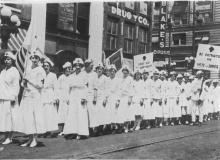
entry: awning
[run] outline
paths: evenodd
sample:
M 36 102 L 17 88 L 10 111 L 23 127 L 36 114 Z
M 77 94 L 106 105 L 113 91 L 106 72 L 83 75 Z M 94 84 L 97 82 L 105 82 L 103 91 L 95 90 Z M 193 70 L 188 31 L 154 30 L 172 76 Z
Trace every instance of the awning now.
M 152 43 L 156 43 L 159 42 L 159 37 L 152 37 Z

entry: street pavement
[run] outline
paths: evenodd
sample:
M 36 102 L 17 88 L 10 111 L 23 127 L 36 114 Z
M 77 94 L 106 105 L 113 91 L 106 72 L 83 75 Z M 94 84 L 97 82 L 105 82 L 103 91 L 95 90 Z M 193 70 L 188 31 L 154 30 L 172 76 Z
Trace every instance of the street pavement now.
M 171 159 L 181 159 L 185 160 L 190 159 L 196 160 L 203 159 L 220 159 L 220 121 L 211 121 L 201 127 L 195 126 L 168 126 L 161 128 L 146 129 L 125 134 L 107 135 L 98 137 L 94 137 L 84 140 L 66 140 L 62 137 L 54 138 L 39 138 L 40 146 L 35 148 L 21 147 L 17 145 L 27 139 L 20 134 L 16 134 L 14 143 L 9 145 L 0 145 L 0 146 L 5 148 L 1 151 L 0 149 L 0 159 L 18 159 L 31 158 L 35 159 L 42 158 L 50 158 L 55 159 L 60 158 L 64 159 L 69 158 L 77 158 L 75 159 L 84 158 L 111 158 L 118 159 L 127 158 L 162 159 L 166 160 Z

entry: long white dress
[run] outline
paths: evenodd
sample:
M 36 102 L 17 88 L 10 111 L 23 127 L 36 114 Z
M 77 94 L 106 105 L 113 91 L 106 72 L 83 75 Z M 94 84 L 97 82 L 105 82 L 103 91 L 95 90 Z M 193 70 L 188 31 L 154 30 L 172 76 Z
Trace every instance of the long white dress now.
M 174 80 L 175 81 L 171 81 L 171 80 L 166 84 L 168 85 L 167 100 L 167 105 L 169 109 L 169 118 L 174 118 L 181 117 L 181 109 L 177 103 L 177 100 L 180 87 L 179 89 L 178 84 L 178 82 Z
M 162 103 L 160 106 L 160 100 L 162 100 L 161 84 L 161 80 L 157 79 L 159 80 L 154 81 L 156 80 L 152 81 L 151 86 L 151 96 L 153 100 L 152 109 L 152 117 L 153 119 L 157 117 L 160 118 L 164 117 L 163 116 L 163 110 Z
M 0 132 L 13 131 L 17 131 L 17 127 L 19 127 L 20 126 L 16 125 L 18 118 L 17 120 L 17 116 L 19 116 L 17 112 L 18 106 L 17 97 L 18 99 L 19 87 L 20 89 L 19 84 L 20 76 L 18 70 L 14 67 L 10 67 L 12 68 L 2 70 L 2 71 L 0 74 Z M 11 105 L 11 101 L 16 101 L 14 106 Z
M 60 124 L 65 123 L 68 112 L 69 107 L 68 103 L 69 95 L 69 76 L 67 76 L 63 74 L 58 78 L 56 89 L 56 96 L 59 100 L 58 117 L 58 123 Z
M 143 89 L 144 87 L 144 110 L 143 119 L 147 120 L 154 119 L 155 117 L 153 113 L 153 109 L 151 103 L 151 87 L 152 79 L 148 78 L 150 79 L 148 79 L 145 81 L 144 82 Z
M 134 117 L 138 115 L 139 115 L 143 116 L 144 112 L 144 104 L 141 106 L 140 102 L 144 99 L 145 90 L 144 87 L 144 81 L 142 80 L 137 80 L 139 81 L 134 80 L 133 82 L 133 86 L 132 90 L 133 94 L 132 103 L 133 101 L 132 105 Z
M 120 84 L 119 83 L 119 79 L 120 78 L 116 77 L 112 79 L 110 78 L 108 79 L 106 88 L 107 92 L 107 95 L 108 99 L 106 108 L 108 112 L 108 123 L 117 123 L 118 109 L 116 106 L 116 103 L 118 99 L 119 101 L 118 89 Z
M 97 110 L 96 105 L 93 104 L 94 96 L 94 82 L 97 77 L 97 73 L 93 71 L 88 73 L 86 72 L 85 72 L 87 83 L 86 81 L 87 85 L 87 89 L 88 87 L 87 92 L 88 90 L 87 95 L 87 105 L 89 117 L 89 127 L 94 128 L 92 127 L 96 127 L 98 126 L 96 114 L 97 114 Z
M 163 80 L 163 82 L 161 79 L 161 89 L 162 103 L 163 117 L 165 118 L 169 118 L 168 109 L 167 103 L 165 103 L 165 100 L 167 100 L 167 91 L 168 93 L 167 85 L 168 81 L 167 80 Z
M 70 101 L 68 115 L 67 113 L 67 118 L 65 123 L 63 133 L 66 134 L 75 134 L 87 136 L 89 135 L 89 128 L 88 123 L 89 125 L 88 118 L 88 114 L 87 105 L 82 105 L 81 102 L 82 99 L 87 99 L 87 97 L 86 97 L 88 92 L 87 87 L 87 78 L 85 73 L 83 72 L 78 73 L 80 74 L 73 73 L 75 74 L 70 75 L 69 82 L 70 93 L 69 100 Z
M 26 134 L 41 134 L 46 132 L 44 116 L 44 111 L 41 97 L 42 89 L 38 89 L 31 85 L 32 84 L 27 83 L 27 87 L 24 90 L 22 98 L 20 105 L 20 109 L 22 114 L 23 126 L 22 132 Z M 30 68 L 27 69 L 26 75 L 26 79 L 28 80 L 35 85 L 42 86 L 44 80 L 46 76 L 46 74 L 44 70 L 41 66 L 39 66 L 35 68 L 34 69 Z
M 46 131 L 53 131 L 58 130 L 58 116 L 57 109 L 54 103 L 56 98 L 55 93 L 55 87 L 57 83 L 57 78 L 55 73 L 50 72 L 46 77 L 44 81 L 44 86 L 42 90 L 42 100 L 44 112 L 44 116 Z
M 132 104 L 128 105 L 129 97 L 132 97 L 133 93 L 132 89 L 133 81 L 131 77 L 130 76 L 125 78 L 120 78 L 119 81 L 119 87 L 118 92 L 120 102 L 118 110 L 117 121 L 117 123 L 123 123 L 127 121 L 131 121 L 135 120 L 133 115 Z
M 104 98 L 105 100 L 107 96 L 106 88 L 107 82 L 107 77 L 104 75 L 99 76 L 101 77 L 96 77 L 94 81 L 93 82 L 93 87 L 96 91 L 97 89 L 97 101 L 96 105 L 92 106 L 94 107 L 95 114 L 94 112 L 95 118 L 94 116 L 95 120 L 96 125 L 94 126 L 105 125 L 107 123 L 108 119 L 108 114 L 106 108 L 107 107 L 103 105 Z

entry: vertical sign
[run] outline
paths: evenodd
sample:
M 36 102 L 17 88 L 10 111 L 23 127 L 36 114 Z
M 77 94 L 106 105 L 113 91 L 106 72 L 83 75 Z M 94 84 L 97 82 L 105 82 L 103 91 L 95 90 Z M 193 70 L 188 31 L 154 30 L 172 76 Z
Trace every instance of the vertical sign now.
M 159 31 L 159 48 L 161 49 L 165 49 L 166 37 L 166 23 L 167 19 L 166 14 L 166 1 L 162 1 L 161 4 L 160 11 L 159 24 L 160 22 Z

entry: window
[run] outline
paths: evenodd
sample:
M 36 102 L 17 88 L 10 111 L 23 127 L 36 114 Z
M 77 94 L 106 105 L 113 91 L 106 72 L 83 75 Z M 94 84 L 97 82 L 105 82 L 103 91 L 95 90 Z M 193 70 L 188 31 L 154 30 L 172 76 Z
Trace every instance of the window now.
M 138 54 L 143 54 L 147 52 L 147 30 L 143 28 L 140 27 L 139 29 L 138 42 Z
M 134 4 L 136 3 L 133 2 L 125 2 L 125 7 L 130 9 L 134 10 L 134 6 L 136 6 Z
M 147 13 L 148 7 L 147 2 L 140 2 L 140 13 L 141 13 L 145 15 L 147 15 Z
M 173 36 L 173 45 L 186 45 L 186 33 L 182 33 L 178 34 L 173 34 L 172 38 Z
M 184 25 L 188 24 L 188 20 L 187 15 L 189 14 L 186 13 L 184 14 L 179 15 L 181 14 L 174 14 L 173 17 L 174 21 L 174 25 L 178 26 L 179 25 Z
M 213 21 L 213 13 L 212 15 L 213 11 L 212 4 L 214 2 L 210 1 L 200 1 L 196 2 L 196 10 L 199 14 L 197 18 L 197 23 L 209 23 Z
M 133 43 L 134 37 L 134 25 L 129 23 L 125 23 L 124 26 L 124 52 L 131 54 L 132 54 L 133 50 L 133 49 L 134 41 Z
M 199 43 L 208 44 L 209 42 L 210 33 L 208 32 L 196 32 L 195 35 L 195 43 L 198 44 Z
M 118 42 L 119 26 L 119 21 L 116 19 L 110 18 L 109 16 L 107 24 L 107 34 L 106 45 L 107 49 L 112 50 L 116 50 L 118 47 Z

